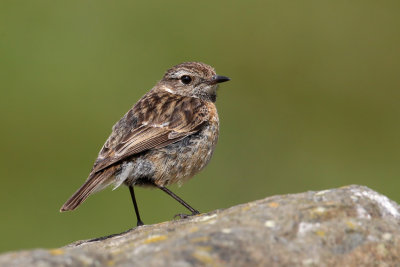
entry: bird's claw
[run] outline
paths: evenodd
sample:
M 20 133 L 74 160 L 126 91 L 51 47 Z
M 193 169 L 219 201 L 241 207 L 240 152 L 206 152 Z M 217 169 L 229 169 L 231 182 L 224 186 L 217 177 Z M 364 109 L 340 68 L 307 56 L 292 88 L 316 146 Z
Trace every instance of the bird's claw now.
M 172 218 L 176 219 L 178 217 L 181 219 L 186 219 L 193 216 L 200 214 L 200 212 L 199 211 L 196 211 L 192 212 L 192 214 L 185 214 L 179 213 L 181 214 L 177 214 Z

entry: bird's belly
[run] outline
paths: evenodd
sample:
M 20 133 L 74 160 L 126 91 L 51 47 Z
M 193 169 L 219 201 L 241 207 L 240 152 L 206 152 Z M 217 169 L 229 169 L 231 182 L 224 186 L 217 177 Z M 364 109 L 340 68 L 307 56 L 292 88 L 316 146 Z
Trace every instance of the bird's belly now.
M 154 176 L 152 177 L 157 185 L 163 186 L 177 183 L 180 185 L 205 167 L 211 158 L 218 139 L 218 123 L 211 123 L 196 134 L 187 137 L 175 143 L 151 152 L 149 156 L 152 162 L 156 162 Z
M 130 159 L 122 164 L 120 169 L 115 174 L 115 188 L 124 183 L 127 185 L 138 185 L 143 186 L 156 184 L 160 186 L 165 186 L 176 183 L 180 185 L 193 176 L 207 165 L 211 158 L 217 142 L 219 132 L 218 121 L 212 121 L 197 133 L 186 137 L 179 141 L 162 148 L 152 149 Z

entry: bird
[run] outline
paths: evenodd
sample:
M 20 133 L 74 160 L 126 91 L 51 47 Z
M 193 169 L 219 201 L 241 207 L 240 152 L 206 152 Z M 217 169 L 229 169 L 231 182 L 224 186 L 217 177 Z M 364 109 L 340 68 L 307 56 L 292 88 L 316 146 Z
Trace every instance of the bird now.
M 126 185 L 129 189 L 137 220 L 137 227 L 144 224 L 140 216 L 134 190 L 135 186 L 159 188 L 188 209 L 192 214 L 176 214 L 183 219 L 200 213 L 166 187 L 173 184 L 181 185 L 200 171 L 208 164 L 218 141 L 219 129 L 219 119 L 215 103 L 219 84 L 231 80 L 225 76 L 217 75 L 213 67 L 200 62 L 184 62 L 167 70 L 162 79 L 135 104 L 112 128 L 112 132 L 101 149 L 88 177 L 81 187 L 69 198 L 61 208 L 60 212 L 74 210 L 92 194 L 112 185 L 116 189 L 122 184 Z

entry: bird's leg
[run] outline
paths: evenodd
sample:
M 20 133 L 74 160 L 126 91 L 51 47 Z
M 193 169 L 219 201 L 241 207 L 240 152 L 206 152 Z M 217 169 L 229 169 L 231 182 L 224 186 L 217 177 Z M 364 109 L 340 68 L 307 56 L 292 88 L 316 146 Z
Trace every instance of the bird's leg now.
M 178 214 L 173 217 L 176 218 L 174 217 L 186 218 L 189 216 L 200 214 L 201 213 L 193 208 L 179 197 L 167 188 L 163 186 L 156 185 L 157 187 L 169 195 L 177 201 L 186 208 L 192 213 L 191 215 L 183 214 Z
M 141 219 L 140 216 L 139 212 L 138 207 L 135 196 L 133 186 L 129 186 L 129 188 L 131 196 L 135 211 L 137 219 L 137 226 L 139 226 L 144 225 L 144 224 Z

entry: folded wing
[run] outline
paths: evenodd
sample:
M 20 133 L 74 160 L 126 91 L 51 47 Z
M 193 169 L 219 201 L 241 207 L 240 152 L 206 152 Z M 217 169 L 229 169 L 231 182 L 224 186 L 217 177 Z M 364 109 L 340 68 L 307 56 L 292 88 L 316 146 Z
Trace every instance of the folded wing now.
M 150 102 L 147 98 L 151 99 L 151 95 L 145 97 L 137 103 L 125 117 L 130 113 L 132 117 L 136 118 L 136 125 L 116 138 L 112 133 L 99 155 L 92 172 L 98 172 L 114 164 L 134 155 L 151 149 L 163 147 L 178 141 L 189 135 L 196 133 L 208 119 L 208 113 L 206 105 L 200 99 L 175 95 L 168 93 L 162 96 L 158 96 L 157 99 L 163 99 L 163 104 Z M 117 122 L 114 131 L 119 127 Z M 123 124 L 125 128 L 126 123 Z

